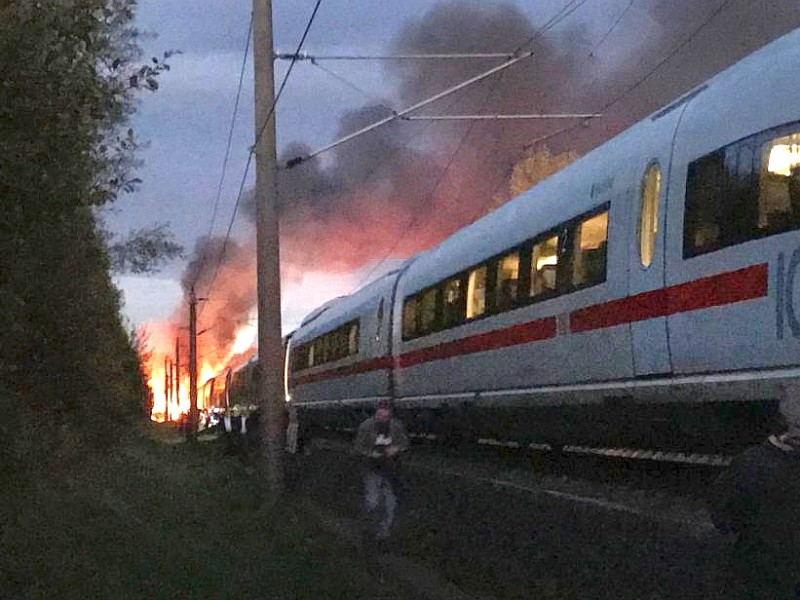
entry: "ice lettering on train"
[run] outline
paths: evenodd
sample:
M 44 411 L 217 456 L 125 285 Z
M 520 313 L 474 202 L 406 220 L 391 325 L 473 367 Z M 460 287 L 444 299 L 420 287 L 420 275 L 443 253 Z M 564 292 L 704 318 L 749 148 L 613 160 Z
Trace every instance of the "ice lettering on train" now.
M 776 316 L 777 335 L 778 339 L 784 339 L 784 322 L 788 323 L 792 336 L 796 338 L 800 337 L 800 321 L 797 316 L 794 304 L 794 286 L 797 269 L 800 264 L 800 246 L 793 251 L 787 268 L 784 253 L 779 253 L 777 263 L 777 275 Z

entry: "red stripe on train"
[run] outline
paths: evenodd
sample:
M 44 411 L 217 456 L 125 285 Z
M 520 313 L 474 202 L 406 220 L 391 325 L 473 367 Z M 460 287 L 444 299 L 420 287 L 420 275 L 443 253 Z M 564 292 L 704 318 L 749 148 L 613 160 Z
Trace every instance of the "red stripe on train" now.
M 768 263 L 763 263 L 741 269 L 588 307 L 570 313 L 570 332 L 584 332 L 664 316 L 765 297 L 768 293 Z M 403 368 L 433 361 L 552 338 L 556 336 L 556 317 L 547 317 L 530 322 L 404 353 L 398 357 L 396 367 Z M 311 374 L 295 376 L 295 383 L 301 384 L 377 370 L 392 368 L 392 357 L 381 357 Z
M 556 317 L 548 317 L 542 319 L 476 335 L 465 338 L 412 351 L 399 355 L 399 366 L 403 368 L 426 362 L 445 359 L 455 356 L 479 352 L 552 338 L 556 336 Z
M 295 375 L 294 380 L 295 384 L 304 384 L 336 377 L 348 376 L 375 370 L 388 369 L 392 368 L 392 356 L 376 358 L 315 373 Z
M 620 299 L 574 311 L 570 315 L 570 331 L 575 332 L 588 331 L 647 319 L 718 306 L 765 297 L 768 292 L 768 263 L 763 263 L 741 269 Z

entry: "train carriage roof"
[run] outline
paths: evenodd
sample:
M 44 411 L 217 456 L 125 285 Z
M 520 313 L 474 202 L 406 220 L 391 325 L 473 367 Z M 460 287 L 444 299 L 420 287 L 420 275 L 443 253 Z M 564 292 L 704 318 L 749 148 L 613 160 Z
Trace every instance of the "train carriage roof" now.
M 390 292 L 401 270 L 393 270 L 350 295 L 339 297 L 328 302 L 311 312 L 302 322 L 301 326 L 291 334 L 294 343 L 300 343 L 332 330 L 339 326 L 344 324 L 376 305 L 380 298 L 386 297 Z

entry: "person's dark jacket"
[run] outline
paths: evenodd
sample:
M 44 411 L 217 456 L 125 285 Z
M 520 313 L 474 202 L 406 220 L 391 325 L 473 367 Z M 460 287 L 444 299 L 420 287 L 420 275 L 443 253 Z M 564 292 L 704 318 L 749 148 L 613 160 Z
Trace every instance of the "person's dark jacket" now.
M 727 471 L 722 474 L 712 489 L 710 506 L 712 521 L 719 530 L 736 534 L 737 540 L 732 555 L 725 597 L 734 599 L 800 600 L 800 452 L 787 452 L 768 440 L 762 445 L 749 449 L 735 459 Z
M 373 468 L 390 471 L 397 462 L 397 456 L 390 458 L 383 455 L 383 448 L 375 444 L 379 434 L 380 423 L 374 416 L 362 422 L 359 427 L 354 444 L 354 448 L 357 453 L 365 458 L 366 464 L 369 468 Z M 392 417 L 388 423 L 388 434 L 391 438 L 391 446 L 397 447 L 398 453 L 405 451 L 410 444 L 402 422 Z

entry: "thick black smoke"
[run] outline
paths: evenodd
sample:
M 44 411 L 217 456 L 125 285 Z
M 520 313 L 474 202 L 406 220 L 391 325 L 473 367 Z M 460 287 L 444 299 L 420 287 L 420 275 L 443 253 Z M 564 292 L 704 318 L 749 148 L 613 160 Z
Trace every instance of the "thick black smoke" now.
M 431 123 L 398 120 L 331 151 L 324 162 L 315 159 L 279 173 L 283 258 L 292 265 L 311 270 L 350 271 L 385 255 L 404 256 L 431 245 L 485 212 L 499 191 L 503 192 L 510 169 L 519 159 L 528 140 L 553 129 L 553 123 L 527 121 L 504 125 L 483 122 Z M 587 46 L 581 27 L 562 27 L 537 37 L 531 22 L 512 4 L 488 7 L 466 2 L 440 4 L 416 20 L 407 23 L 390 46 L 393 53 L 513 52 L 525 44 L 536 51 L 536 56 L 434 105 L 420 114 L 467 113 L 536 113 L 569 101 L 569 81 L 580 78 L 581 65 L 566 49 Z M 389 74 L 398 82 L 396 96 L 390 100 L 394 106 L 406 106 L 497 65 L 498 59 L 451 61 L 416 61 L 392 63 Z M 372 105 L 343 114 L 338 133 L 341 137 L 391 114 L 387 107 Z M 299 143 L 285 148 L 279 163 L 309 151 Z
M 513 3 L 488 6 L 468 1 L 444 2 L 405 24 L 387 51 L 400 53 L 514 52 L 522 47 L 536 49 L 534 57 L 420 111 L 416 114 L 495 114 L 604 111 L 604 117 L 546 141 L 553 154 L 590 149 L 767 42 L 800 25 L 800 4 L 795 0 L 772 0 L 756 3 L 745 0 L 642 0 L 632 3 L 617 26 L 604 37 L 601 28 L 588 29 L 576 13 L 548 31 L 538 31 Z M 400 258 L 430 246 L 478 217 L 508 194 L 508 178 L 513 166 L 532 151 L 533 142 L 566 126 L 565 121 L 459 122 L 413 122 L 398 120 L 296 167 L 279 173 L 282 239 L 281 248 L 285 276 L 306 271 L 350 272 L 389 255 Z M 453 61 L 409 61 L 388 63 L 387 72 L 396 83 L 396 92 L 388 100 L 394 107 L 406 107 L 500 63 L 497 59 Z M 220 241 L 205 240 L 184 279 L 206 281 L 217 264 Z M 390 114 L 385 106 L 369 105 L 342 115 L 338 135 L 345 135 Z M 234 279 L 252 271 L 252 243 L 225 252 L 220 272 L 231 270 Z M 285 147 L 279 162 L 309 153 L 309 148 L 298 142 Z M 231 301 L 246 313 L 255 283 L 245 295 L 235 293 Z M 253 201 L 245 203 L 244 213 L 254 215 Z M 629 51 L 620 59 L 612 50 L 625 47 Z M 623 0 L 610 11 L 626 9 Z M 549 13 L 538 20 L 543 23 L 553 14 Z
M 187 298 L 192 286 L 201 299 L 198 304 L 198 331 L 203 333 L 198 338 L 199 354 L 210 364 L 224 361 L 227 357 L 226 352 L 233 345 L 238 331 L 246 324 L 250 311 L 256 303 L 256 280 L 254 250 L 251 244 L 239 244 L 230 238 L 226 243 L 223 238 L 203 237 L 197 241 L 194 251 L 194 258 L 189 264 L 182 277 L 182 285 Z M 171 321 L 179 323 L 188 323 L 188 310 L 185 303 Z M 213 292 L 206 298 L 202 298 L 211 288 Z
M 606 44 L 638 42 L 621 63 L 610 69 L 604 69 L 582 82 L 576 82 L 576 87 L 582 87 L 581 96 L 585 98 L 584 106 L 592 111 L 602 110 L 607 116 L 592 122 L 580 135 L 556 138 L 552 145 L 556 150 L 572 149 L 584 153 L 767 43 L 800 26 L 800 3 L 795 0 L 769 0 L 762 2 L 747 0 L 649 0 L 634 3 L 619 25 L 611 34 Z M 606 110 L 607 104 L 622 97 Z

